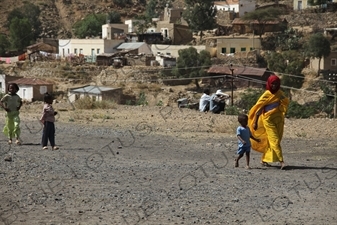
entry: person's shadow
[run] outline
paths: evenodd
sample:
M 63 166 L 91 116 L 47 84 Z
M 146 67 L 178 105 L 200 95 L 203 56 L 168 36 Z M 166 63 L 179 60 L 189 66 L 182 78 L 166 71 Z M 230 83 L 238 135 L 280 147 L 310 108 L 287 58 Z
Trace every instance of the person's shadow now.
M 287 165 L 281 170 L 317 170 L 328 171 L 332 170 L 337 171 L 337 168 L 335 167 L 330 167 L 328 166 L 333 164 L 331 163 L 329 164 L 327 164 L 327 166 L 308 166 L 303 165 L 299 166 L 293 165 Z M 264 170 L 270 168 L 276 169 L 280 169 L 282 167 L 279 165 L 271 165 L 267 166 L 261 166 L 256 169 L 262 169 Z
M 337 168 L 335 167 L 330 167 L 328 166 L 333 164 L 329 164 L 326 166 L 307 166 L 304 165 L 302 166 L 288 165 L 282 169 L 285 170 L 320 170 L 324 171 L 333 170 L 337 171 Z M 280 169 L 280 166 L 276 166 L 274 167 L 279 167 Z

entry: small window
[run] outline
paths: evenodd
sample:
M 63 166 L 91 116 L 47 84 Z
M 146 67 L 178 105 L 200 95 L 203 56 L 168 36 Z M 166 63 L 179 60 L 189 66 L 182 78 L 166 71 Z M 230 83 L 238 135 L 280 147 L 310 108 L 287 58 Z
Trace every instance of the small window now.
M 68 47 L 67 51 L 69 55 L 70 53 L 70 49 Z
M 221 51 L 221 53 L 226 53 L 226 48 L 222 48 Z
M 250 50 L 251 51 L 255 48 L 251 47 Z
M 241 48 L 241 52 L 246 52 L 246 48 Z
M 168 52 L 165 54 L 170 56 L 172 54 Z
M 81 51 L 78 53 L 83 54 L 83 49 L 78 50 Z
M 230 53 L 235 53 L 235 48 L 230 48 Z
M 337 65 L 336 58 L 332 58 L 331 61 L 331 66 L 336 66 Z
M 97 54 L 100 54 L 100 49 L 97 49 Z
M 47 87 L 45 86 L 40 86 L 40 94 L 45 94 L 47 91 Z
M 74 54 L 77 54 L 77 49 L 75 48 L 74 50 Z

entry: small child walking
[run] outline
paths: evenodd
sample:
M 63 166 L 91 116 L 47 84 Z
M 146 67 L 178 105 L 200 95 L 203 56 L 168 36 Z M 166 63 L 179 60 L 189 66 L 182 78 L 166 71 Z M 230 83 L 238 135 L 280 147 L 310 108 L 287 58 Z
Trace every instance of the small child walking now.
M 44 96 L 44 105 L 41 119 L 40 120 L 43 125 L 44 125 L 43 129 L 42 142 L 43 150 L 44 150 L 48 149 L 47 144 L 48 146 L 48 139 L 53 150 L 57 150 L 59 149 L 55 144 L 55 124 L 54 126 L 55 119 L 55 115 L 57 115 L 57 112 L 55 112 L 52 106 L 53 101 L 53 97 L 49 93 L 45 93 Z
M 19 90 L 18 84 L 14 83 L 9 83 L 7 87 L 8 93 L 0 100 L 0 104 L 2 108 L 6 111 L 6 123 L 3 130 L 4 134 L 9 138 L 8 143 L 12 145 L 12 138 L 15 137 L 16 139 L 16 144 L 20 145 L 21 143 L 19 139 L 20 135 L 20 122 L 19 111 L 22 105 L 22 100 L 19 95 L 16 94 Z
M 250 169 L 249 162 L 250 164 L 250 155 L 251 145 L 250 138 L 254 140 L 255 141 L 260 142 L 260 139 L 253 137 L 248 126 L 247 127 L 248 121 L 248 116 L 244 114 L 240 114 L 238 117 L 238 121 L 240 124 L 237 129 L 236 133 L 238 140 L 238 147 L 237 154 L 239 155 L 235 160 L 235 167 L 239 167 L 239 160 L 244 156 L 242 155 L 246 154 L 246 169 Z

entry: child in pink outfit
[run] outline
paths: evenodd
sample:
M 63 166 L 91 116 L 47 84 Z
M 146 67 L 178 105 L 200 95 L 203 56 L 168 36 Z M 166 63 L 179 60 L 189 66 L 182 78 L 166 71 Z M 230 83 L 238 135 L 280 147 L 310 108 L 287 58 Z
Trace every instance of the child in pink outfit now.
M 59 149 L 55 144 L 55 124 L 54 126 L 56 112 L 54 110 L 52 106 L 53 98 L 51 94 L 45 93 L 44 98 L 44 104 L 42 116 L 40 120 L 43 125 L 44 125 L 43 132 L 42 141 L 42 145 L 44 150 L 48 149 L 47 145 L 49 139 L 50 145 L 51 145 L 53 150 L 55 150 Z

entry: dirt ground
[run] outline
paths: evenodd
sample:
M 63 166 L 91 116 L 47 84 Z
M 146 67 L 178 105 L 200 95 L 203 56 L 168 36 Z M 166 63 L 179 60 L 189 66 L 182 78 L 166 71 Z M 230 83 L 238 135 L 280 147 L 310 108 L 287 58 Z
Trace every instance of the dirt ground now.
M 86 110 L 60 111 L 56 124 L 56 141 L 61 150 L 40 150 L 41 127 L 37 121 L 42 105 L 35 106 L 23 106 L 21 112 L 22 146 L 8 145 L 6 138 L 2 135 L 1 141 L 0 182 L 0 224 L 178 224 L 335 224 L 336 220 L 336 187 L 337 163 L 336 119 L 318 119 L 286 120 L 284 138 L 282 142 L 285 161 L 288 166 L 285 170 L 280 170 L 277 164 L 267 168 L 260 166 L 260 154 L 252 151 L 251 170 L 244 169 L 244 160 L 240 161 L 240 168 L 233 168 L 237 142 L 235 131 L 238 124 L 235 116 L 206 114 L 191 110 L 168 106 L 164 107 L 120 106 L 110 110 Z M 55 109 L 62 108 L 56 103 Z M 5 125 L 2 119 L 0 126 Z

